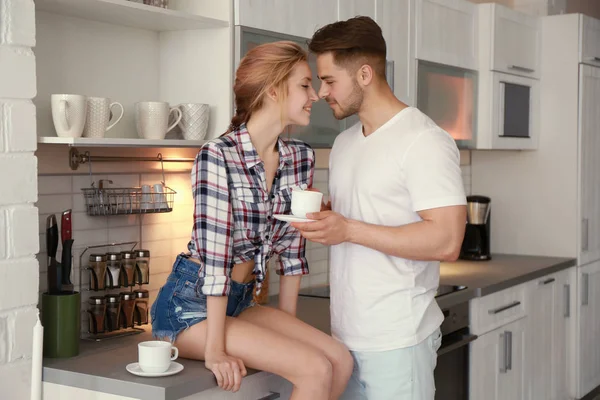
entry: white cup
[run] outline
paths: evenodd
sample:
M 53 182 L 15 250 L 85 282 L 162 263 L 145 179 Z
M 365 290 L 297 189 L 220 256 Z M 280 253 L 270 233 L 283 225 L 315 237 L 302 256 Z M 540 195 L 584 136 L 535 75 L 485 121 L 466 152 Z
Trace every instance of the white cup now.
M 168 208 L 168 206 L 166 198 L 166 190 L 167 192 L 166 185 L 165 187 L 162 183 L 158 183 L 153 185 L 154 198 L 154 202 L 157 208 L 162 209 Z
M 181 130 L 184 140 L 203 140 L 206 135 L 208 127 L 210 115 L 210 107 L 208 104 L 192 103 L 183 103 L 175 106 L 180 109 L 182 114 L 181 120 L 178 125 Z
M 321 204 L 323 196 L 323 193 L 316 191 L 302 190 L 298 188 L 292 190 L 292 202 L 291 206 L 292 214 L 297 217 L 306 218 L 307 213 L 319 212 L 321 208 Z
M 170 107 L 168 103 L 164 102 L 139 102 L 135 104 L 135 121 L 137 133 L 140 138 L 159 140 L 164 139 L 167 132 L 171 130 L 181 121 L 182 116 L 181 109 L 174 107 Z M 169 126 L 169 117 L 172 112 L 177 115 L 174 122 Z
M 141 203 L 140 205 L 141 209 L 147 210 L 152 208 L 154 207 L 153 205 L 151 189 L 150 185 L 141 185 L 141 193 L 142 191 L 141 199 Z
M 124 109 L 122 104 L 118 102 L 113 102 L 112 104 L 109 98 L 91 97 L 87 97 L 87 115 L 83 135 L 85 137 L 89 137 L 100 138 L 104 137 L 106 131 L 110 130 L 113 127 L 122 119 L 124 113 Z M 111 121 L 111 112 L 114 106 L 120 108 L 120 115 Z
M 169 342 L 161 341 L 146 341 L 138 344 L 138 362 L 142 371 L 149 373 L 161 373 L 167 371 L 172 361 L 178 359 L 178 349 Z
M 57 136 L 62 137 L 69 137 L 74 138 L 81 137 L 83 132 L 86 119 L 87 102 L 85 96 L 69 94 L 53 94 L 51 97 L 51 105 L 52 117 Z

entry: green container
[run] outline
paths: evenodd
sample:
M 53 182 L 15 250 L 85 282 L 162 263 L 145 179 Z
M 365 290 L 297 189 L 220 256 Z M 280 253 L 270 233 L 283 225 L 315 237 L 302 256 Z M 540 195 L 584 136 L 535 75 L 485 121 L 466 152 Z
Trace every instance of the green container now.
M 79 355 L 81 308 L 81 295 L 77 292 L 70 292 L 62 294 L 52 295 L 45 293 L 42 294 L 42 322 L 44 330 L 43 353 L 44 357 L 55 358 L 60 358 L 73 357 Z

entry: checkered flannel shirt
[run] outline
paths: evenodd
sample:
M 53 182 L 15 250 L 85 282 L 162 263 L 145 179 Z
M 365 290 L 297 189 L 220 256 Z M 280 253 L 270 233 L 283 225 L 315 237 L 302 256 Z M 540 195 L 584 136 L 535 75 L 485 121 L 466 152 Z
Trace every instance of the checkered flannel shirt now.
M 309 272 L 305 252 L 305 239 L 287 223 L 274 219 L 273 214 L 289 214 L 291 209 L 291 192 L 294 187 L 305 189 L 312 186 L 315 158 L 313 148 L 302 142 L 294 139 L 278 140 L 280 162 L 270 192 L 267 192 L 264 165 L 252 143 L 247 128 L 243 124 L 239 130 L 206 143 L 199 151 L 192 170 L 192 187 L 195 200 L 194 223 L 192 238 L 188 245 L 191 256 L 201 261 L 200 277 L 204 279 L 201 291 L 207 296 L 225 296 L 229 294 L 231 271 L 235 264 L 255 260 L 254 272 L 258 291 L 265 278 L 267 261 L 274 253 L 279 255 L 278 275 L 303 275 Z

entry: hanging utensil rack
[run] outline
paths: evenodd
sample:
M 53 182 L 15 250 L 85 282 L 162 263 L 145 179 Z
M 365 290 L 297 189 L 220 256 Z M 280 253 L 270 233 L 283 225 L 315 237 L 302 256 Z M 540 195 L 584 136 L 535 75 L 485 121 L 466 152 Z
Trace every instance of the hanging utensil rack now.
M 134 250 L 139 243 L 135 241 L 128 242 L 111 243 L 87 246 L 82 252 L 79 257 L 79 289 L 81 293 L 86 292 L 99 292 L 106 293 L 107 290 L 115 291 L 115 288 L 107 288 L 100 290 L 92 290 L 88 287 L 83 288 L 83 280 L 82 278 L 84 271 L 88 271 L 87 262 L 84 267 L 83 259 L 85 254 L 91 249 L 102 248 L 111 248 L 119 246 L 130 246 L 130 251 Z M 86 340 L 95 341 L 99 341 L 126 336 L 133 335 L 145 332 L 144 328 L 134 327 L 122 328 L 110 332 L 100 333 L 94 333 L 80 329 L 80 338 Z M 88 307 L 87 299 L 81 296 L 81 311 L 82 315 L 88 314 L 87 306 Z M 130 292 L 133 293 L 133 287 L 128 287 Z M 138 288 L 142 288 L 142 284 L 137 284 Z M 89 271 L 87 281 L 90 282 Z
M 188 162 L 194 159 L 164 159 L 159 152 L 156 158 L 134 157 L 121 157 L 99 156 L 93 157 L 87 152 L 83 155 L 79 154 L 76 149 L 71 149 L 71 165 L 73 169 L 73 160 L 77 158 L 88 164 L 91 187 L 82 189 L 87 215 L 93 216 L 143 214 L 172 212 L 176 191 L 166 185 L 164 169 L 164 162 L 183 161 Z M 103 182 L 113 183 L 109 180 L 100 180 L 96 188 L 92 172 L 92 161 L 147 161 L 160 162 L 162 175 L 161 190 L 145 191 L 141 187 L 121 188 L 107 188 L 103 186 Z
M 79 152 L 77 148 L 71 147 L 69 151 L 69 165 L 72 170 L 77 170 L 80 165 L 93 162 L 187 162 L 189 163 L 194 162 L 195 158 L 163 158 L 161 153 L 158 153 L 156 157 L 137 157 L 115 156 L 92 156 L 89 151 L 82 153 Z

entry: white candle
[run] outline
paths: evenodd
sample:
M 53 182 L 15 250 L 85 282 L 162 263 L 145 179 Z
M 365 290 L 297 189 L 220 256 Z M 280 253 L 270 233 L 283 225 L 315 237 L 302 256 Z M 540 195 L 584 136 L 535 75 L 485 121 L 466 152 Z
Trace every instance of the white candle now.
M 43 348 L 43 327 L 40 321 L 38 311 L 37 321 L 33 329 L 32 365 L 31 382 L 31 400 L 42 400 L 42 370 Z

